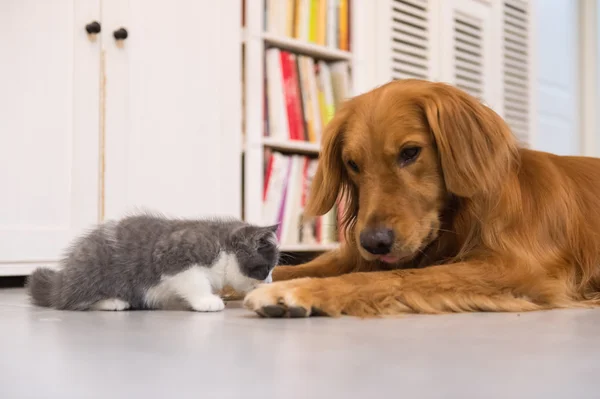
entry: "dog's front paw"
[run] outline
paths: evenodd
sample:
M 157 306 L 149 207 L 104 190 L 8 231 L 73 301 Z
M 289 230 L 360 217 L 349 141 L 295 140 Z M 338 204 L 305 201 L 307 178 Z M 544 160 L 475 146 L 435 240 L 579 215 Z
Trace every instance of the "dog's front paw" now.
M 245 296 L 244 303 L 246 308 L 255 312 L 261 316 L 278 318 L 289 317 L 293 318 L 325 315 L 330 316 L 337 316 L 342 313 L 343 303 L 342 298 L 334 298 L 331 294 L 336 292 L 335 286 L 331 287 L 333 291 L 328 290 L 324 279 L 303 278 L 294 280 L 279 282 L 260 286 Z

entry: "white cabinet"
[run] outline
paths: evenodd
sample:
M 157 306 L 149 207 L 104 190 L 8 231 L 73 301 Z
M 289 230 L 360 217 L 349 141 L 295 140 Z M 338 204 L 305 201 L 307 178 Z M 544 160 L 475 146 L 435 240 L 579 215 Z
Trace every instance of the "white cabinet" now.
M 119 216 L 137 209 L 153 209 L 175 216 L 227 215 L 239 217 L 241 212 L 241 135 L 239 9 L 220 2 L 182 0 L 174 3 L 160 0 L 6 0 L 0 2 L 0 73 L 3 78 L 0 102 L 0 275 L 28 273 L 34 266 L 56 262 L 71 239 L 98 221 Z M 101 33 L 88 36 L 84 27 L 92 21 L 100 22 Z M 129 34 L 125 40 L 116 40 L 112 33 L 123 26 Z
M 85 226 L 97 221 L 99 199 L 98 194 L 98 175 L 99 155 L 98 148 L 100 47 L 98 42 L 89 41 L 83 26 L 99 16 L 99 0 L 56 0 L 51 2 L 32 0 L 9 0 L 0 2 L 0 35 L 2 87 L 0 91 L 0 255 L 0 261 L 13 265 L 19 262 L 43 262 L 55 260 L 66 243 Z
M 106 86 L 105 151 L 106 157 L 104 211 L 107 218 L 119 217 L 136 207 L 154 209 L 176 216 L 223 215 L 241 216 L 241 162 L 240 11 L 239 7 L 224 8 L 226 2 L 187 0 L 179 0 L 175 3 L 162 0 L 103 0 L 103 25 L 107 28 L 101 37 L 105 44 Z M 118 46 L 112 31 L 125 26 L 129 37 Z

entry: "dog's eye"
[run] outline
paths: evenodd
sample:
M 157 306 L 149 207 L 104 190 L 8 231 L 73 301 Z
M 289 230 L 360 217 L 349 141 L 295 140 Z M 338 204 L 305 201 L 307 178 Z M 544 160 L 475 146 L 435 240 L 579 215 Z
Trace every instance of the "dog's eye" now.
M 348 167 L 353 171 L 356 173 L 360 172 L 359 171 L 359 168 L 357 164 L 352 160 L 348 160 L 347 163 Z
M 402 149 L 399 155 L 399 161 L 401 165 L 401 166 L 405 166 L 415 161 L 420 153 L 421 151 L 421 147 L 408 147 L 403 149 Z

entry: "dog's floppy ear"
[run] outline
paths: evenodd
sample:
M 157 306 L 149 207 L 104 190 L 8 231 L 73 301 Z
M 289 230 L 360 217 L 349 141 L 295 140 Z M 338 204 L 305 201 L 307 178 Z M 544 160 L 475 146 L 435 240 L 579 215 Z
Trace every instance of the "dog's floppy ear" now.
M 431 93 L 423 97 L 423 106 L 427 120 L 437 146 L 446 187 L 449 192 L 461 197 L 471 197 L 477 193 L 491 194 L 506 176 L 510 169 L 514 167 L 518 161 L 518 152 L 515 140 L 508 126 L 494 111 L 466 93 L 448 85 L 437 84 Z
M 322 143 L 317 170 L 311 185 L 309 198 L 306 205 L 305 212 L 305 216 L 311 217 L 325 214 L 334 206 L 344 183 L 347 179 L 346 172 L 342 159 L 342 149 L 344 128 L 350 113 L 349 104 L 345 102 L 325 128 L 322 138 Z

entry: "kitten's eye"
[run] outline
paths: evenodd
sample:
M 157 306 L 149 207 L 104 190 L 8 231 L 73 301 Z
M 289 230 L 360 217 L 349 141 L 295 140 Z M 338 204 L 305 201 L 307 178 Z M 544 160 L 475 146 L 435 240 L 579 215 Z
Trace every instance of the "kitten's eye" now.
M 353 172 L 358 173 L 359 173 L 359 168 L 357 164 L 352 160 L 348 160 L 347 163 L 348 166 Z
M 414 146 L 412 147 L 407 147 L 401 150 L 400 154 L 399 155 L 399 160 L 400 166 L 405 166 L 410 164 L 415 161 L 418 157 L 421 151 L 421 147 Z
M 261 240 L 258 245 L 258 251 L 261 252 L 265 252 L 273 250 L 276 246 L 272 241 L 268 240 Z

